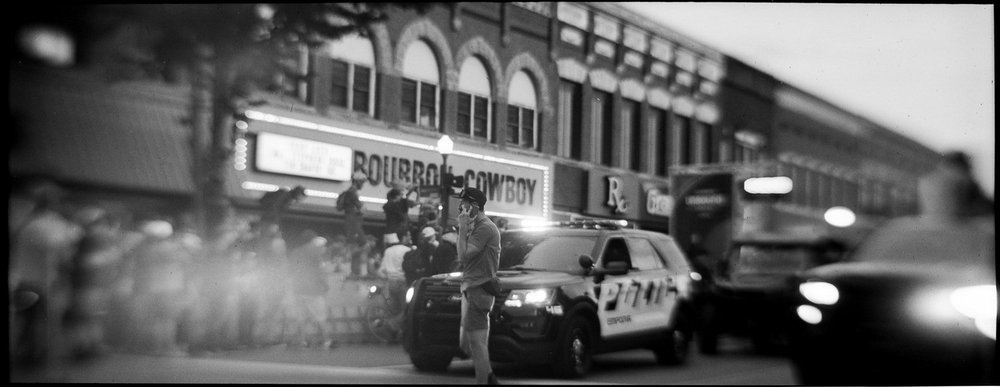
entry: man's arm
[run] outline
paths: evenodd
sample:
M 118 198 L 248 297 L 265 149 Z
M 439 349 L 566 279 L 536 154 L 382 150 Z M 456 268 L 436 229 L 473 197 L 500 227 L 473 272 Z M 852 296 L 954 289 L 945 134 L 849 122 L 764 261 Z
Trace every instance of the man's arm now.
M 479 227 L 470 231 L 471 234 L 466 245 L 466 248 L 461 257 L 463 261 L 470 259 L 480 254 L 484 250 L 489 239 L 488 229 L 485 227 Z

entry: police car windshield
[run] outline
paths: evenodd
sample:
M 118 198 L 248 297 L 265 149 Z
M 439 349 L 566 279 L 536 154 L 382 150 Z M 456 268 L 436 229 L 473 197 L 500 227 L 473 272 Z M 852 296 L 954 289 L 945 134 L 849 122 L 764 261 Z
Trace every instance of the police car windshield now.
M 506 233 L 502 238 L 500 264 L 501 269 L 515 269 L 556 271 L 581 274 L 583 270 L 579 264 L 579 256 L 583 254 L 592 254 L 595 246 L 594 238 L 579 236 L 556 236 L 527 232 L 519 233 Z

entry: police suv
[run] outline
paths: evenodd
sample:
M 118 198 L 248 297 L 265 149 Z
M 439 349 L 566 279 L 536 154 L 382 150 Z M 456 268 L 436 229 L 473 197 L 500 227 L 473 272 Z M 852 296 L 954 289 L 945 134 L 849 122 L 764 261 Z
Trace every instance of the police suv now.
M 639 348 L 651 348 L 660 364 L 679 364 L 686 360 L 692 335 L 693 311 L 690 303 L 692 272 L 685 256 L 671 237 L 664 234 L 627 228 L 624 221 L 560 222 L 546 227 L 502 232 L 499 278 L 502 286 L 502 296 L 497 298 L 490 315 L 489 355 L 492 361 L 550 365 L 558 377 L 577 378 L 590 370 L 593 354 Z M 404 323 L 403 345 L 415 367 L 423 371 L 444 371 L 454 358 L 468 358 L 459 348 L 459 330 L 461 310 L 461 273 L 449 273 L 420 279 L 407 291 L 407 306 Z

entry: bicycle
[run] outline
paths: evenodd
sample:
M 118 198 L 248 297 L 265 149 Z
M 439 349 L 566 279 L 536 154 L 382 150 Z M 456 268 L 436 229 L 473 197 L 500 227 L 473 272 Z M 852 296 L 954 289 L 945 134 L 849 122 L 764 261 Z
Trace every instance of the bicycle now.
M 384 343 L 390 343 L 395 342 L 401 337 L 403 312 L 402 302 L 394 302 L 392 293 L 388 285 L 388 281 L 369 285 L 368 299 L 365 314 L 365 319 L 366 325 L 370 331 L 376 338 Z

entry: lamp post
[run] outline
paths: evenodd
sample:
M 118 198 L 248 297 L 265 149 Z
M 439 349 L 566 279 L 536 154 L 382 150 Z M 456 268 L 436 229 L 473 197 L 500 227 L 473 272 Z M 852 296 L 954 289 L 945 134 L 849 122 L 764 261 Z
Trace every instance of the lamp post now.
M 450 185 L 450 174 L 448 173 L 447 160 L 453 149 L 454 144 L 448 135 L 444 135 L 437 141 L 437 150 L 441 155 L 443 160 L 439 174 L 440 178 L 442 212 L 439 221 L 442 229 L 446 228 L 448 224 L 449 201 Z

